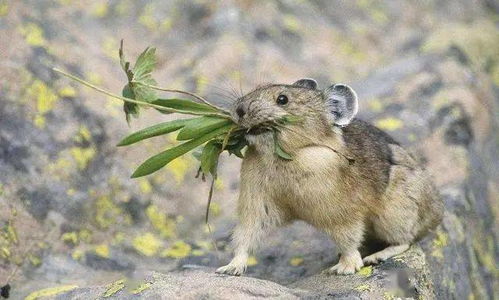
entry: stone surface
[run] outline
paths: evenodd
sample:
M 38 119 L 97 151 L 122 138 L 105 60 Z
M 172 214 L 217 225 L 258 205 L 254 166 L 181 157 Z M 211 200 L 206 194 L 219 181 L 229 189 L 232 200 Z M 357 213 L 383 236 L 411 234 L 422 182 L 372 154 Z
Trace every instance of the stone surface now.
M 0 275 L 0 285 L 10 282 L 12 299 L 43 293 L 61 299 L 87 299 L 107 295 L 119 298 L 210 298 L 245 297 L 362 299 L 404 297 L 432 299 L 498 299 L 498 271 L 499 161 L 499 39 L 493 13 L 498 14 L 493 1 L 221 1 L 141 1 L 115 0 L 103 2 L 43 1 L 0 1 L 0 41 L 0 68 Z M 223 157 L 211 214 L 212 235 L 203 223 L 208 186 L 193 178 L 197 168 L 195 160 L 187 156 L 146 179 L 133 180 L 128 177 L 139 163 L 175 140 L 160 137 L 132 147 L 118 148 L 114 146 L 125 134 L 172 117 L 146 110 L 128 129 L 120 104 L 59 77 L 50 67 L 58 66 L 119 94 L 125 79 L 116 57 L 120 38 L 124 38 L 127 57 L 134 58 L 148 45 L 156 46 L 159 62 L 155 77 L 161 85 L 195 91 L 224 105 L 263 82 L 292 82 L 301 77 L 316 77 L 321 87 L 338 82 L 352 83 L 360 98 L 360 117 L 375 124 L 415 151 L 433 175 L 447 206 L 442 226 L 407 253 L 353 276 L 327 276 L 321 273 L 338 259 L 334 244 L 324 235 L 301 221 L 272 233 L 253 258 L 246 277 L 236 278 L 215 275 L 212 270 L 230 260 L 230 231 L 237 221 L 234 211 L 238 187 L 238 159 Z M 136 296 L 131 292 L 144 283 L 152 283 Z

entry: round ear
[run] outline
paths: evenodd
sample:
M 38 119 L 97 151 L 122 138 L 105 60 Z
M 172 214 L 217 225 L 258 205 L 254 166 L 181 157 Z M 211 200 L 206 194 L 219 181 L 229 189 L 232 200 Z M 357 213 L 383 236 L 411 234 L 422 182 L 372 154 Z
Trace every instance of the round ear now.
M 325 89 L 324 94 L 325 102 L 327 110 L 328 115 L 334 124 L 341 126 L 348 125 L 358 112 L 358 101 L 356 92 L 352 88 L 347 85 L 343 84 L 335 84 Z
M 305 79 L 301 79 L 292 84 L 293 86 L 297 86 L 309 89 L 316 89 L 318 85 L 316 81 L 314 79 L 308 78 L 303 78 Z

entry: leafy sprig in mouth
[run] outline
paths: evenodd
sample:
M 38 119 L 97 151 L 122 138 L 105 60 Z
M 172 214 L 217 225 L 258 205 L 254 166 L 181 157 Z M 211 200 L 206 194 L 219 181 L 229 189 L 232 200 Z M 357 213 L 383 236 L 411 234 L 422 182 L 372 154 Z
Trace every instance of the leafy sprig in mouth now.
M 146 48 L 139 56 L 133 66 L 125 59 L 122 40 L 119 51 L 120 65 L 126 75 L 127 81 L 122 90 L 121 95 L 117 95 L 75 76 L 56 68 L 52 70 L 106 95 L 123 101 L 126 121 L 130 123 L 133 117 L 139 117 L 141 107 L 151 107 L 162 113 L 177 113 L 194 117 L 163 122 L 146 128 L 131 134 L 120 141 L 117 146 L 128 146 L 153 137 L 178 132 L 176 140 L 182 142 L 151 157 L 141 164 L 132 174 L 132 178 L 142 177 L 156 172 L 177 158 L 194 150 L 194 156 L 198 158 L 200 164 L 198 173 L 204 178 L 208 175 L 212 175 L 212 187 L 210 191 L 210 200 L 213 189 L 213 183 L 216 177 L 219 158 L 224 151 L 237 156 L 243 159 L 247 142 L 244 135 L 265 130 L 274 132 L 275 148 L 275 153 L 279 158 L 288 160 L 293 158 L 281 148 L 278 139 L 278 132 L 283 125 L 293 123 L 299 119 L 294 116 L 286 116 L 276 122 L 261 125 L 249 130 L 238 125 L 232 118 L 229 111 L 215 105 L 199 95 L 187 91 L 158 87 L 156 80 L 151 76 L 156 64 L 155 48 Z M 158 92 L 164 92 L 185 95 L 195 99 L 171 98 L 162 98 L 158 96 Z

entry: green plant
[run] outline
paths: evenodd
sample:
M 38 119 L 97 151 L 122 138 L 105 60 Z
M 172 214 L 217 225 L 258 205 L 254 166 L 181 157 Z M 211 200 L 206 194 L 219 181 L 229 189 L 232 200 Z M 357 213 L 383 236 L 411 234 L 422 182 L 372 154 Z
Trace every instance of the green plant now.
M 196 116 L 191 118 L 174 120 L 157 124 L 134 133 L 126 137 L 118 143 L 118 146 L 128 146 L 149 138 L 172 133 L 178 131 L 177 139 L 181 143 L 151 157 L 139 166 L 132 175 L 133 178 L 149 175 L 165 166 L 176 158 L 185 154 L 197 148 L 203 147 L 193 154 L 200 162 L 198 175 L 202 174 L 203 180 L 209 173 L 212 177 L 209 202 L 213 191 L 213 183 L 217 175 L 217 167 L 220 154 L 225 151 L 241 158 L 244 158 L 244 149 L 247 145 L 245 134 L 250 129 L 241 127 L 235 123 L 228 111 L 211 103 L 199 95 L 185 91 L 158 87 L 156 82 L 152 76 L 152 72 L 156 65 L 155 48 L 146 48 L 139 56 L 133 66 L 125 59 L 123 49 L 123 41 L 119 50 L 120 64 L 126 75 L 127 81 L 120 96 L 112 93 L 54 67 L 54 71 L 107 95 L 124 101 L 124 111 L 127 122 L 131 123 L 131 117 L 138 118 L 141 106 L 154 108 L 162 113 L 175 113 Z M 281 126 L 299 121 L 296 116 L 287 116 L 276 122 L 259 125 L 274 131 L 275 147 L 275 154 L 286 161 L 293 158 L 281 148 L 278 141 L 278 131 Z M 158 97 L 157 91 L 187 95 L 197 100 Z

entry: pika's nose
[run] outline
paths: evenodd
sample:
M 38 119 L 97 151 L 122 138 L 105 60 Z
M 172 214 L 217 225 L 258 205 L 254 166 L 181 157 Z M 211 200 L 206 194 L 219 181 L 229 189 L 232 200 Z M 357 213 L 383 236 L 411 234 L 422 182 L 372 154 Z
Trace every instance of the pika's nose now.
M 236 110 L 236 114 L 237 114 L 239 118 L 242 118 L 245 114 L 246 113 L 244 109 L 240 106 L 238 106 Z

